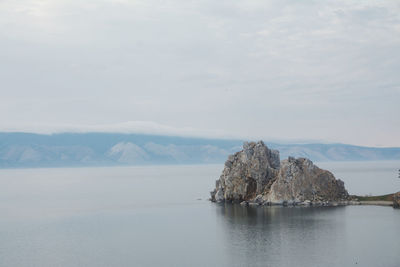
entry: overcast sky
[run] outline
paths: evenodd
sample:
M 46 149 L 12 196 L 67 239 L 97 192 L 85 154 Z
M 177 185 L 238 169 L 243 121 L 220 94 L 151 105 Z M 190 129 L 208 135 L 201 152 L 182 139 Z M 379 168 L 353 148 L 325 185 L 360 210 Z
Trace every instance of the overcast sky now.
M 400 146 L 400 1 L 263 1 L 205 0 L 201 1 L 107 0 L 80 1 L 62 0 L 37 1 L 21 0 L 0 0 L 0 132 L 9 130 L 44 132 L 65 131 L 111 131 L 159 133 L 213 137 L 228 137 L 263 138 L 267 140 L 312 140 L 374 146 Z

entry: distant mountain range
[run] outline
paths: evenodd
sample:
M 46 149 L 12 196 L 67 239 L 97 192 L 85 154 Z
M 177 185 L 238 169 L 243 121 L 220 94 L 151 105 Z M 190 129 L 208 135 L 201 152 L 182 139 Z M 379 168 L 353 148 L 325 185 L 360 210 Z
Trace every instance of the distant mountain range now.
M 91 166 L 134 165 L 165 164 L 190 164 L 223 163 L 229 154 L 241 150 L 243 140 L 208 139 L 137 134 L 99 133 L 63 133 L 50 135 L 26 133 L 0 133 L 0 168 L 56 167 Z M 400 160 L 400 148 L 381 148 L 365 147 L 342 144 L 285 144 L 271 143 L 264 141 L 268 147 L 279 150 L 281 159 L 291 156 L 298 157 L 307 157 L 314 161 L 351 161 L 374 160 Z

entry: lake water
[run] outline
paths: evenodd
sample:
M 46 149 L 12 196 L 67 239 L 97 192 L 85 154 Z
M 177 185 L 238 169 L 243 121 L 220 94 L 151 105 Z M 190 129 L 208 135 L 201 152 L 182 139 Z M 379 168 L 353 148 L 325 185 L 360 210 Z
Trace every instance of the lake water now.
M 331 207 L 245 207 L 210 203 L 207 198 L 224 165 L 218 165 L 88 168 L 0 170 L 0 266 L 231 266 L 378 266 L 393 267 L 400 266 L 400 211 L 389 207 L 365 206 Z M 398 162 L 363 162 L 354 164 L 346 163 L 325 163 L 317 164 L 330 170 L 345 182 L 350 193 L 365 194 L 378 194 L 400 191 L 400 181 L 397 177 Z

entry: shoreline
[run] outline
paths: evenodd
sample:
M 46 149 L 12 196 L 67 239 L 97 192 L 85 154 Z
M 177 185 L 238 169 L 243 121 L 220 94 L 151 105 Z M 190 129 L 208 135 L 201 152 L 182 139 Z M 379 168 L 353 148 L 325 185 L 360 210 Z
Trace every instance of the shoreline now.
M 355 200 L 347 201 L 341 201 L 335 202 L 337 201 L 315 202 L 309 202 L 289 203 L 285 202 L 281 203 L 260 203 L 247 201 L 237 202 L 222 201 L 220 202 L 212 201 L 209 199 L 211 202 L 218 203 L 223 203 L 236 204 L 240 205 L 244 207 L 255 207 L 259 206 L 268 207 L 274 206 L 289 207 L 326 207 L 349 206 L 380 206 L 393 207 L 393 202 L 384 200 L 365 200 L 359 201 Z
M 360 205 L 367 205 L 384 206 L 393 206 L 393 202 L 391 201 L 360 201 Z

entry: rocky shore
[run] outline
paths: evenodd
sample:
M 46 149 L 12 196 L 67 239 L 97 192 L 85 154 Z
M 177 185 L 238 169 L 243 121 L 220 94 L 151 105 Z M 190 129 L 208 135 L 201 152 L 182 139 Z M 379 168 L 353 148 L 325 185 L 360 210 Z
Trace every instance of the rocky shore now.
M 295 158 L 291 157 L 280 162 L 279 151 L 270 149 L 261 141 L 258 142 L 245 142 L 241 151 L 229 156 L 225 164 L 224 169 L 220 177 L 216 182 L 216 187 L 211 193 L 211 201 L 216 202 L 224 202 L 239 203 L 246 206 L 267 205 L 282 205 L 319 206 L 359 205 L 363 203 L 350 196 L 344 186 L 343 181 L 337 179 L 328 171 L 319 168 L 308 159 L 304 158 Z
M 393 197 L 393 206 L 394 208 L 398 208 L 399 210 L 400 206 L 400 192 L 398 192 L 394 194 Z
M 336 206 L 357 205 L 381 205 L 379 204 L 365 203 L 361 201 L 352 200 L 348 201 L 313 201 L 305 200 L 307 201 L 299 202 L 287 202 L 279 203 L 269 202 L 265 202 L 245 201 L 240 202 L 240 205 L 247 206 L 257 206 L 261 205 L 268 206 L 274 206 L 278 205 L 283 206 Z M 382 205 L 386 204 L 387 206 L 387 203 L 383 203 L 385 204 L 380 204 Z

